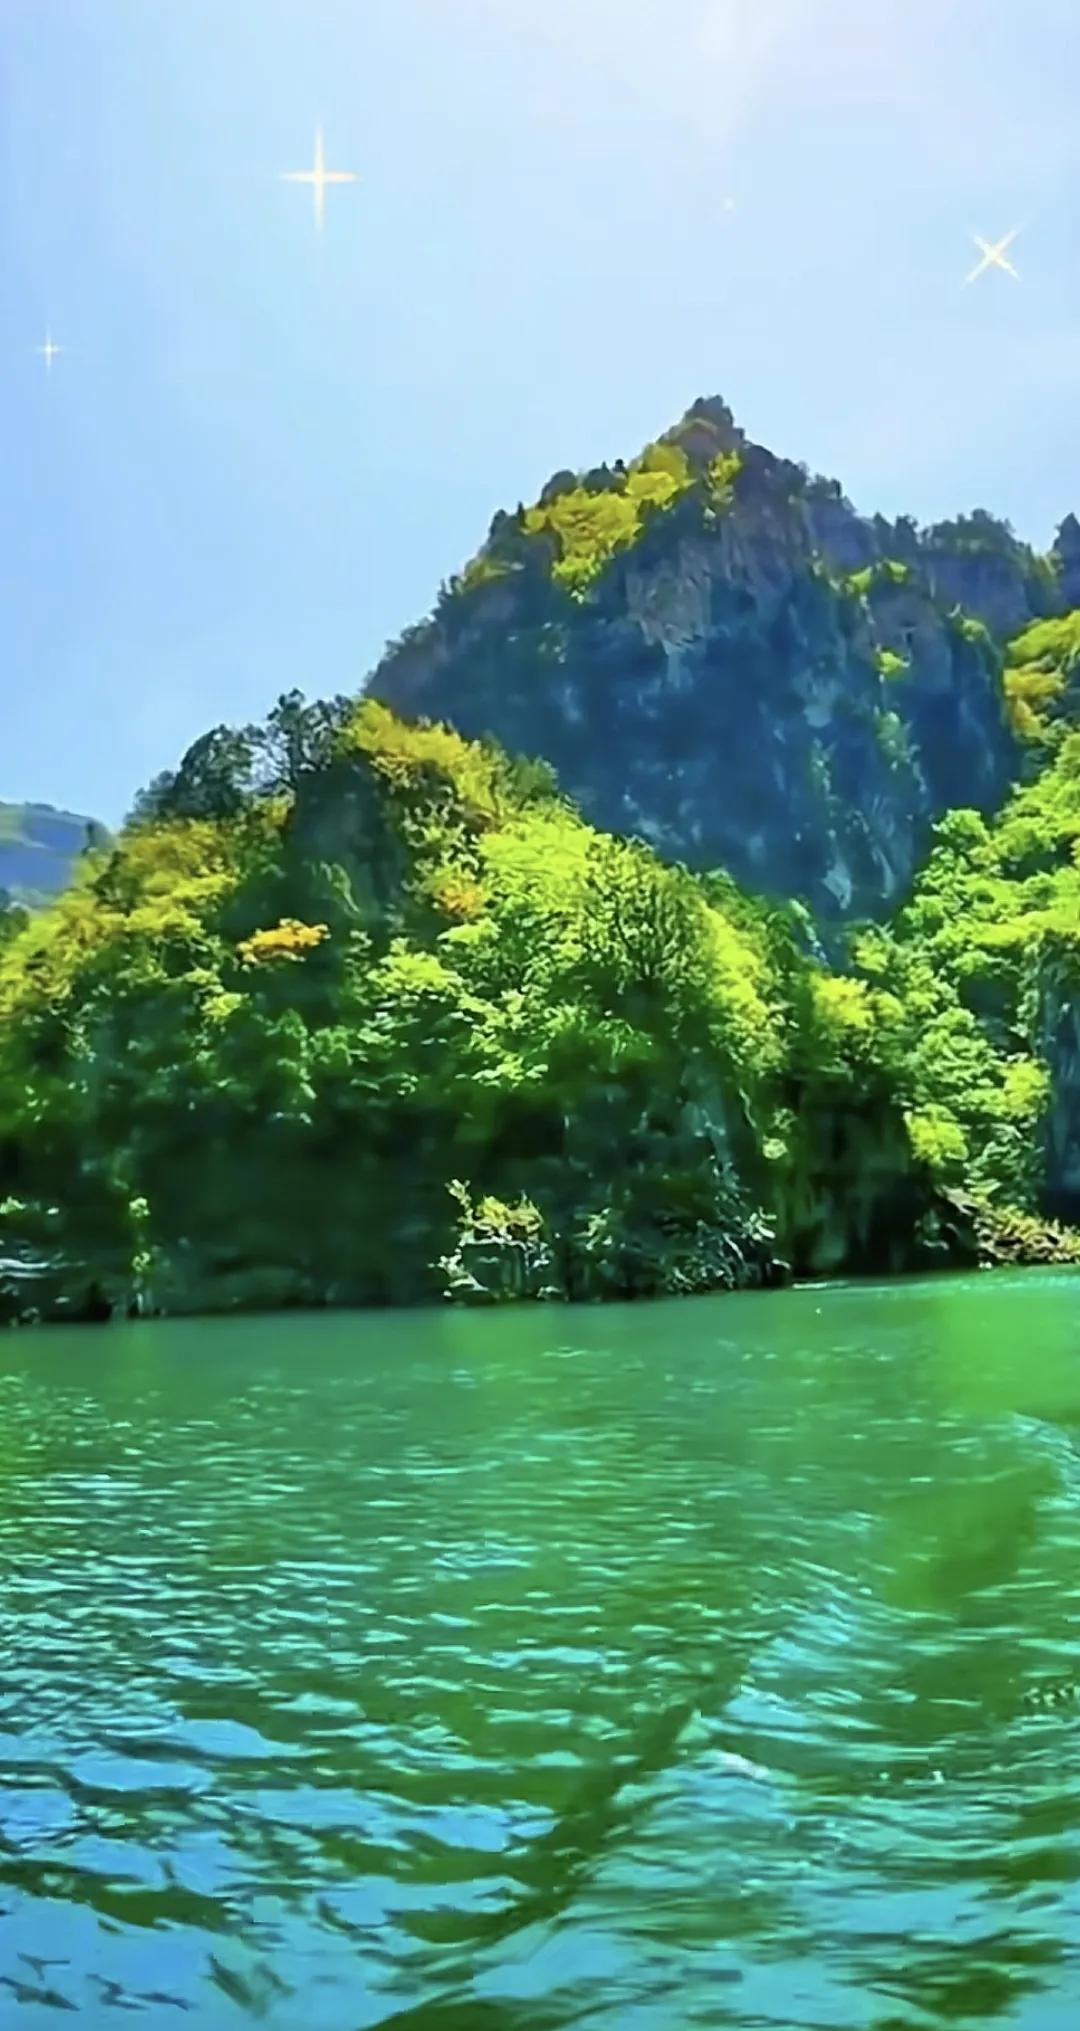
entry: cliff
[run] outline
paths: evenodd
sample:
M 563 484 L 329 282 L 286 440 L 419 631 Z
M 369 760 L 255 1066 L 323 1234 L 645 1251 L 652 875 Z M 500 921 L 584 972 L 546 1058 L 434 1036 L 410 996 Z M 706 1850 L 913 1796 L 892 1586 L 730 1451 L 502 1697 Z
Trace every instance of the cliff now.
M 389 650 L 368 689 L 401 714 L 447 720 L 469 736 L 494 736 L 511 750 L 544 756 L 591 821 L 700 868 L 723 867 L 755 890 L 801 898 L 824 920 L 882 915 L 907 893 L 937 817 L 959 802 L 987 811 L 999 804 L 1020 763 L 1001 685 L 1003 642 L 1034 618 L 1063 611 L 1080 570 L 1080 527 L 1063 525 L 1060 554 L 1039 558 L 984 512 L 927 530 L 857 514 L 838 487 L 746 440 L 722 401 L 704 401 L 631 465 L 555 475 L 534 508 L 496 517 L 484 550 L 444 592 L 433 617 Z

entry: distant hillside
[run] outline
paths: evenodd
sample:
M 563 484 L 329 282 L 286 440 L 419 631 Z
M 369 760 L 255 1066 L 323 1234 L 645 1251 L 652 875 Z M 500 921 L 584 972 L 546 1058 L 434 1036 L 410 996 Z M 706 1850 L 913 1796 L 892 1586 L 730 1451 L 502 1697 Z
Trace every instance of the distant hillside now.
M 50 898 L 68 885 L 75 861 L 91 837 L 101 840 L 106 836 L 102 827 L 86 817 L 41 804 L 16 805 L 0 802 L 0 889 L 19 901 L 30 904 Z

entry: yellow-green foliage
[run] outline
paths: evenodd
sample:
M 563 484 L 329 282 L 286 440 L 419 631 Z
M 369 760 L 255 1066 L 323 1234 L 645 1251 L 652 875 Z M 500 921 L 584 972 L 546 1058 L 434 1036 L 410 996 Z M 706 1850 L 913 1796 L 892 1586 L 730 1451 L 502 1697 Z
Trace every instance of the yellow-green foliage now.
M 935 1173 L 947 1179 L 955 1178 L 965 1173 L 970 1153 L 968 1137 L 955 1117 L 941 1106 L 930 1104 L 921 1109 L 913 1108 L 905 1112 L 905 1120 L 913 1153 L 917 1160 L 928 1165 Z
M 858 598 L 865 598 L 879 585 L 902 584 L 911 577 L 910 567 L 902 561 L 887 558 L 878 560 L 874 564 L 856 572 L 848 574 L 842 580 Z
M 664 512 L 690 492 L 696 491 L 706 523 L 729 511 L 743 460 L 739 451 L 721 451 L 708 460 L 698 447 L 693 465 L 676 432 L 648 446 L 628 467 L 573 482 L 569 474 L 560 492 L 558 480 L 542 500 L 514 518 L 502 516 L 487 545 L 450 584 L 450 595 L 465 594 L 507 575 L 523 558 L 521 540 L 542 539 L 549 545 L 551 577 L 576 600 L 583 601 L 610 561 L 635 543 L 651 515 Z M 699 416 L 693 426 L 699 435 L 709 427 Z
M 1080 611 L 1037 622 L 1017 636 L 1009 645 L 1003 679 L 1010 720 L 1015 732 L 1023 741 L 1050 748 L 1064 736 L 1065 722 L 1058 708 L 1066 695 L 1080 659 Z
M 816 1023 L 823 1038 L 828 1040 L 831 1055 L 835 1055 L 838 1047 L 841 1056 L 846 1048 L 863 1049 L 872 1042 L 876 1029 L 874 998 L 865 981 L 838 975 L 828 975 L 815 972 L 811 977 L 811 998 Z
M 913 1147 L 949 1181 L 993 1190 L 1020 1201 L 1032 1189 L 1039 1162 L 1039 1127 L 1050 1097 L 1050 1070 L 1043 1057 L 1045 1009 L 1049 988 L 1067 1000 L 1080 990 L 1080 733 L 1063 733 L 1054 761 L 1035 781 L 1016 792 L 995 821 L 971 811 L 953 811 L 937 829 L 937 843 L 910 902 L 892 928 L 866 932 L 856 944 L 856 959 L 865 978 L 890 989 L 901 1016 L 890 1057 L 906 1099 Z
M 741 454 L 735 450 L 717 455 L 709 464 L 706 483 L 709 502 L 714 512 L 726 512 L 732 505 L 735 483 L 743 463 Z
M 992 647 L 992 637 L 984 622 L 974 615 L 967 613 L 958 606 L 952 612 L 949 618 L 956 631 L 968 642 L 976 646 L 987 648 Z
M 33 1204 L 62 1200 L 75 1174 L 129 1235 L 132 1202 L 146 1203 L 136 1253 L 148 1260 L 176 1191 L 183 1234 L 205 1216 L 179 1188 L 199 1150 L 223 1166 L 233 1145 L 255 1202 L 272 1190 L 281 1166 L 316 1154 L 334 1204 L 386 1143 L 407 1152 L 419 1133 L 444 1135 L 447 1167 L 471 1147 L 483 1154 L 493 1124 L 526 1109 L 556 1144 L 595 1094 L 635 1093 L 628 1119 L 638 1118 L 646 1091 L 674 1102 L 692 1066 L 760 1140 L 772 1135 L 795 1025 L 788 979 L 763 918 L 733 887 L 703 884 L 639 844 L 598 834 L 553 792 L 550 775 L 438 726 L 407 726 L 370 701 L 343 723 L 323 790 L 304 789 L 304 806 L 257 798 L 231 820 L 141 820 L 51 909 L 14 934 L 0 953 L 0 1148 L 15 1171 L 0 1177 L 0 1195 Z M 532 1218 L 516 1184 L 476 1201 L 481 1227 L 515 1232 Z M 304 846 L 312 796 L 323 797 L 318 852 L 331 855 L 337 825 L 341 862 L 308 861 Z M 379 856 L 389 887 L 364 886 L 365 855 Z M 863 1040 L 840 1038 L 833 1056 L 851 1071 Z M 246 1208 L 227 1197 L 229 1223 L 243 1226 Z M 425 1171 L 418 1158 L 411 1190 L 422 1196 Z M 601 1161 L 620 1168 L 615 1147 Z
M 91 966 L 134 968 L 145 977 L 195 964 L 213 942 L 209 927 L 219 906 L 238 884 L 245 866 L 247 840 L 239 832 L 210 821 L 178 821 L 148 829 L 134 828 L 114 853 L 86 860 L 76 883 L 46 910 L 31 918 L 22 932 L 0 955 L 0 1044 L 9 1025 L 32 1008 L 60 1009 Z
M 280 1187 L 288 1202 L 251 1244 L 273 1254 L 283 1221 L 306 1219 L 309 1250 L 321 1247 L 318 1208 L 301 1209 L 282 1181 L 300 1163 L 325 1182 L 324 1225 L 364 1225 L 388 1163 L 399 1157 L 416 1232 L 446 1216 L 444 1185 L 467 1174 L 461 1206 L 478 1234 L 537 1238 L 545 1179 L 584 1113 L 619 1102 L 628 1147 L 654 1109 L 680 1135 L 693 1091 L 715 1095 L 718 1112 L 762 1159 L 778 1190 L 803 1172 L 816 1095 L 903 1108 L 913 1153 L 943 1180 L 1015 1203 L 1031 1196 L 1049 1071 L 1042 1059 L 1047 987 L 1066 999 L 1080 988 L 1080 733 L 1063 733 L 1051 765 L 992 821 L 966 810 L 950 813 L 910 902 L 893 926 L 863 932 L 850 971 L 832 972 L 807 958 L 792 913 L 763 907 L 724 879 L 663 863 L 647 846 L 596 832 L 558 795 L 549 772 L 433 724 L 407 725 L 367 700 L 344 716 L 318 767 L 301 776 L 297 797 L 250 796 L 227 818 L 146 818 L 82 867 L 78 885 L 0 941 L 0 1199 L 33 1208 L 82 1199 L 109 1210 L 142 1263 L 165 1237 L 203 1218 L 212 1237 Z M 514 1168 L 519 1129 L 547 1153 L 523 1176 Z M 218 1199 L 183 1183 L 208 1163 L 219 1178 Z M 622 1145 L 574 1162 L 620 1172 Z M 667 446 L 642 477 L 676 480 Z M 1061 642 L 1024 647 L 1025 662 L 1061 653 Z M 424 1209 L 429 1174 L 443 1211 Z
M 796 1045 L 802 1074 L 831 1081 L 853 1077 L 857 1083 L 876 1082 L 888 1066 L 896 1048 L 896 1032 L 901 1013 L 892 994 L 869 979 L 828 972 L 818 965 L 806 969 L 801 1022 Z
M 483 550 L 466 565 L 456 582 L 460 590 L 465 591 L 473 590 L 484 584 L 495 582 L 505 575 L 507 567 L 503 561 L 495 557 L 487 550 Z
M 496 1241 L 506 1239 L 527 1243 L 538 1241 L 543 1232 L 543 1217 L 535 1205 L 524 1196 L 514 1203 L 507 1203 L 492 1194 L 483 1194 L 475 1204 L 467 1185 L 455 1178 L 448 1183 L 448 1192 L 460 1209 L 464 1229 L 470 1237 Z
M 264 965 L 283 961 L 297 963 L 324 942 L 331 935 L 326 924 L 309 924 L 289 917 L 274 926 L 260 929 L 238 943 L 237 950 L 242 963 L 247 966 Z
M 452 921 L 462 923 L 473 922 L 482 915 L 487 899 L 483 888 L 467 869 L 450 865 L 446 867 L 440 866 L 428 878 L 427 889 L 435 908 Z
M 879 673 L 884 681 L 895 681 L 907 675 L 910 670 L 910 660 L 886 648 L 877 650 L 876 659 Z
M 388 708 L 373 700 L 364 700 L 342 735 L 342 751 L 366 758 L 375 774 L 397 793 L 412 799 L 453 799 L 479 828 L 496 823 L 507 807 L 507 775 L 505 759 L 498 749 L 467 741 L 444 724 L 407 723 L 396 718 Z
M 24 1145 L 24 1162 L 32 1165 L 38 1147 L 57 1163 L 72 1138 L 67 1162 L 104 1179 L 124 1172 L 125 1135 L 110 1124 L 109 1089 L 125 1086 L 151 1106 L 162 1082 L 183 1084 L 186 1053 L 194 1049 L 192 1028 L 221 1021 L 224 969 L 231 967 L 231 946 L 221 927 L 222 914 L 280 837 L 280 814 L 270 805 L 232 826 L 210 821 L 177 821 L 132 829 L 113 851 L 86 859 L 75 884 L 0 951 L 0 1131 Z
M 557 553 L 552 575 L 575 596 L 582 597 L 613 556 L 635 541 L 647 512 L 668 508 L 691 483 L 691 470 L 685 453 L 672 443 L 651 445 L 628 469 L 623 485 L 593 492 L 582 484 L 526 511 L 525 528 L 530 535 L 550 534 L 555 540 Z

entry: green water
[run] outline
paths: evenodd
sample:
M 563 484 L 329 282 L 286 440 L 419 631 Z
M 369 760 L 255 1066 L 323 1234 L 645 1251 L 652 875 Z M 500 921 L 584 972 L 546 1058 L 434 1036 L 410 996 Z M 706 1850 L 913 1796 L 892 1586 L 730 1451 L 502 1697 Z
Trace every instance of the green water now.
M 988 2025 L 1075 2031 L 1080 2003 L 1080 1700 L 1040 1698 L 1080 1672 L 1080 1277 L 1033 1275 L 735 1297 L 637 1309 L 194 1322 L 6 1336 L 0 1343 L 0 2025 L 33 2026 L 73 2009 L 92 2027 L 266 2025 L 296 2031 L 358 2031 L 367 2026 L 675 2031 L 694 2025 L 809 2027 Z

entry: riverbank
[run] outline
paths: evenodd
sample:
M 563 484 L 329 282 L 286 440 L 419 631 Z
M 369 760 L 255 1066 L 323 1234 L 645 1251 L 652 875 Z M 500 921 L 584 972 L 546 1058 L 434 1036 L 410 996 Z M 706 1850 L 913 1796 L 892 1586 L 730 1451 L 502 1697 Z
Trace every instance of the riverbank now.
M 885 1250 L 880 1261 L 850 1263 L 841 1255 L 826 1264 L 784 1259 L 764 1221 L 733 1232 L 704 1226 L 664 1250 L 654 1235 L 632 1263 L 631 1275 L 612 1275 L 599 1250 L 591 1273 L 587 1257 L 569 1258 L 546 1238 L 535 1219 L 506 1206 L 468 1222 L 450 1254 L 439 1259 L 437 1281 L 400 1289 L 391 1299 L 358 1281 L 320 1282 L 288 1264 L 245 1264 L 215 1270 L 180 1258 L 137 1270 L 117 1261 L 61 1257 L 0 1260 L 0 1328 L 57 1323 L 99 1324 L 121 1319 L 283 1314 L 297 1311 L 414 1310 L 442 1301 L 457 1308 L 643 1302 L 675 1297 L 716 1295 L 735 1290 L 771 1290 L 838 1278 L 863 1280 L 950 1271 L 1080 1266 L 1080 1232 L 1015 1208 L 998 1208 L 966 1194 L 942 1194 L 933 1216 L 898 1255 Z

